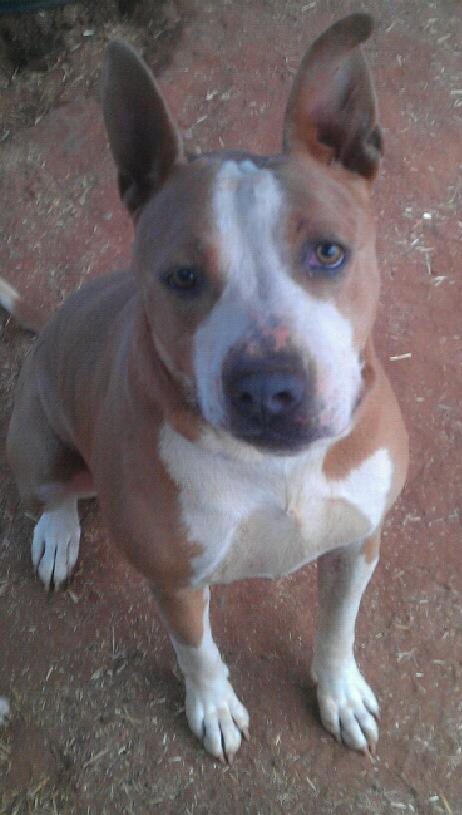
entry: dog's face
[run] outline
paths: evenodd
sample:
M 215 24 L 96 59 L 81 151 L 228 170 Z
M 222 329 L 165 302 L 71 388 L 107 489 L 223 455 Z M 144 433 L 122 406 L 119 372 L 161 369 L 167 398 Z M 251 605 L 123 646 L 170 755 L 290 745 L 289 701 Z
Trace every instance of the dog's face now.
M 157 149 L 156 179 L 149 184 L 139 170 L 133 153 L 127 162 L 126 137 L 117 118 L 123 118 L 114 101 L 114 91 L 106 91 L 106 118 L 113 151 L 119 166 L 121 191 L 136 215 L 135 264 L 155 345 L 162 361 L 207 422 L 259 447 L 282 452 L 297 451 L 316 439 L 345 432 L 361 393 L 362 353 L 373 322 L 378 293 L 374 224 L 370 209 L 369 180 L 375 173 L 380 146 L 371 86 L 357 40 L 366 34 L 350 23 L 349 42 L 330 43 L 320 52 L 321 37 L 306 56 L 289 101 L 285 127 L 286 152 L 273 158 L 216 154 L 202 156 L 189 163 L 182 160 L 178 137 L 151 77 L 132 52 L 116 44 L 117 69 L 123 63 L 125 80 L 129 65 L 144 106 L 154 92 L 152 114 L 162 149 Z M 364 93 L 360 103 L 362 117 L 357 111 L 359 89 Z M 353 98 L 353 108 L 345 110 L 345 101 Z
M 365 182 L 338 168 L 325 168 L 309 157 L 288 156 L 264 162 L 249 158 L 202 158 L 179 168 L 141 213 L 136 234 L 136 264 L 143 283 L 146 311 L 160 355 L 172 374 L 181 380 L 208 422 L 252 443 L 277 450 L 296 449 L 321 436 L 337 434 L 346 429 L 361 388 L 361 352 L 372 323 L 378 284 L 374 252 L 374 225 L 368 211 Z

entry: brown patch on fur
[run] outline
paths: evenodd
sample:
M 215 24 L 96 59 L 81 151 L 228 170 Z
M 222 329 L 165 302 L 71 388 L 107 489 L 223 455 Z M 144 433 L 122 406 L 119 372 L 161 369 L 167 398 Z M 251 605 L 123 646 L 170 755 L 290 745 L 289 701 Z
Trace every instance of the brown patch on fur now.
M 288 207 L 284 238 L 288 248 L 287 263 L 292 268 L 295 281 L 307 290 L 312 297 L 332 303 L 351 324 L 353 335 L 353 346 L 359 350 L 363 348 L 374 323 L 379 292 L 379 275 L 375 253 L 375 227 L 372 211 L 369 186 L 361 177 L 353 175 L 340 166 L 322 167 L 308 155 L 289 158 L 284 162 L 275 165 L 274 172 L 286 192 Z M 313 244 L 323 240 L 336 240 L 350 253 L 345 267 L 334 277 L 319 275 L 312 276 L 303 263 L 304 246 L 308 243 Z
M 178 489 L 159 459 L 159 431 L 165 419 L 179 432 L 191 441 L 195 440 L 200 431 L 200 419 L 186 403 L 180 388 L 169 375 L 153 350 L 151 337 L 144 315 L 139 314 L 136 326 L 132 326 L 132 340 L 127 361 L 118 376 L 116 371 L 107 398 L 106 409 L 96 429 L 91 465 L 103 514 L 113 538 L 136 568 L 152 583 L 155 590 L 161 589 L 169 595 L 187 587 L 192 573 L 191 560 L 202 552 L 202 548 L 190 540 L 181 520 Z
M 189 646 L 199 646 L 203 636 L 203 616 L 207 603 L 207 599 L 202 588 L 200 589 L 182 590 L 172 593 L 162 590 L 154 591 L 160 613 L 170 634 L 178 641 Z
M 111 439 L 111 430 L 104 432 L 101 427 L 99 448 L 95 462 L 95 480 L 102 512 L 112 538 L 135 568 L 151 582 L 156 593 L 161 590 L 168 596 L 188 587 L 192 571 L 192 559 L 202 553 L 202 547 L 188 539 L 187 531 L 183 528 L 177 487 L 163 467 L 158 457 L 158 430 L 160 423 L 154 418 L 154 427 L 150 426 L 149 417 L 140 420 L 130 439 L 130 447 L 116 448 Z
M 290 344 L 291 338 L 291 333 L 289 327 L 281 323 L 279 323 L 271 328 L 269 332 L 274 343 L 275 352 L 281 351 L 286 349 Z
M 375 532 L 375 533 L 364 540 L 362 547 L 362 552 L 365 558 L 367 564 L 371 564 L 378 559 L 380 550 L 380 529 Z
M 222 276 L 219 259 L 219 251 L 215 240 L 209 240 L 204 246 L 202 250 L 204 261 L 204 267 L 206 270 L 209 277 L 216 281 L 220 282 Z
M 391 505 L 405 484 L 408 462 L 408 439 L 399 407 L 389 382 L 380 363 L 377 358 L 370 339 L 366 347 L 363 375 L 363 395 L 354 417 L 353 427 L 349 435 L 336 442 L 328 449 L 323 464 L 323 471 L 328 479 L 337 480 L 343 479 L 379 448 L 384 447 L 391 457 L 393 468 L 392 482 L 387 499 L 387 509 Z
M 219 163 L 198 159 L 190 165 L 178 167 L 164 187 L 145 207 L 138 220 L 135 260 L 136 274 L 140 284 L 147 319 L 153 335 L 169 356 L 164 361 L 174 376 L 193 382 L 192 350 L 194 334 L 221 295 L 224 286 L 223 273 L 219 266 L 211 213 L 213 185 Z M 168 286 L 166 277 L 177 268 L 195 268 L 202 277 L 198 294 L 177 293 Z
M 332 298 L 337 309 L 350 323 L 353 336 L 353 346 L 360 351 L 364 348 L 372 330 L 375 321 L 380 287 L 380 276 L 376 257 L 375 240 L 376 232 L 369 187 L 361 178 L 352 176 L 348 188 L 352 210 L 355 214 L 356 224 L 356 232 L 353 243 L 353 251 L 345 275 L 344 283 L 339 285 Z
M 151 582 L 155 592 L 162 591 L 168 597 L 189 586 L 192 571 L 192 559 L 202 553 L 202 547 L 189 540 L 180 518 L 181 510 L 178 499 L 178 489 L 163 467 L 158 457 L 158 445 L 157 430 L 148 428 L 148 421 L 142 421 L 140 431 L 135 433 L 128 450 L 120 451 L 113 445 L 101 461 L 97 462 L 96 482 L 102 513 L 112 538 L 135 568 Z M 101 446 L 108 443 L 108 432 L 101 438 Z M 117 471 L 117 479 L 113 474 Z

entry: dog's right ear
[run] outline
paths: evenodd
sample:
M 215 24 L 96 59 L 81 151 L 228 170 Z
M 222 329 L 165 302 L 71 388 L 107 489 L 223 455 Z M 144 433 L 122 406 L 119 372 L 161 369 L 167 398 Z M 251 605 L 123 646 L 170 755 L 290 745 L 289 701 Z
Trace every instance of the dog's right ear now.
M 119 191 L 122 199 L 132 215 L 163 184 L 176 163 L 181 162 L 183 155 L 181 138 L 168 110 L 166 103 L 149 69 L 130 46 L 118 41 L 111 41 L 107 47 L 103 78 L 102 96 L 104 117 L 111 149 L 119 174 Z

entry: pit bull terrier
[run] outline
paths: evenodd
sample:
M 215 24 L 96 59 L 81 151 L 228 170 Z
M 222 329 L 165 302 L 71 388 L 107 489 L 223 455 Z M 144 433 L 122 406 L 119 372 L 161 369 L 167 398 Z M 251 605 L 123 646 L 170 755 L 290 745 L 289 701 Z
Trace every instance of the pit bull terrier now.
M 357 13 L 335 23 L 308 49 L 294 82 L 285 114 L 282 154 L 265 157 L 234 152 L 207 153 L 188 160 L 166 103 L 148 68 L 130 47 L 120 42 L 109 43 L 103 77 L 103 108 L 110 146 L 117 166 L 120 196 L 134 219 L 135 235 L 132 269 L 94 279 L 71 296 L 43 326 L 41 315 L 4 280 L 0 286 L 1 303 L 27 327 L 40 329 L 38 341 L 26 359 L 18 383 L 6 450 L 24 503 L 42 513 L 33 533 L 32 560 L 45 588 L 59 588 L 72 572 L 79 552 L 78 499 L 96 494 L 112 540 L 150 583 L 184 675 L 188 725 L 214 757 L 231 760 L 248 734 L 249 714 L 235 694 L 209 625 L 209 585 L 260 576 L 276 578 L 318 559 L 319 615 L 312 667 L 322 722 L 333 735 L 359 751 L 373 750 L 377 739 L 378 702 L 356 665 L 353 633 L 361 597 L 378 561 L 381 523 L 403 486 L 407 467 L 407 438 L 397 401 L 374 350 L 372 335 L 379 290 L 370 184 L 377 173 L 382 147 L 373 87 L 360 45 L 372 32 L 371 18 Z

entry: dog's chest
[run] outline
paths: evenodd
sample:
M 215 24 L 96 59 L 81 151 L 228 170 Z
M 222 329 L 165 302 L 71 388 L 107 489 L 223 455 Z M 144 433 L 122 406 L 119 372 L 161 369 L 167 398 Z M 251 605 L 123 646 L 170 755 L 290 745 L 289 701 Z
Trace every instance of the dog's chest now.
M 380 524 L 391 479 L 391 463 L 386 449 L 379 449 L 341 480 L 328 480 L 321 470 L 327 444 L 320 444 L 308 452 L 294 457 L 261 456 L 241 457 L 235 449 L 226 450 L 213 439 L 204 439 L 200 445 L 189 442 L 166 425 L 162 431 L 160 453 L 167 470 L 178 486 L 182 520 L 190 541 L 200 545 L 202 551 L 192 562 L 194 584 L 225 583 L 248 577 L 281 577 L 331 549 L 366 538 Z

